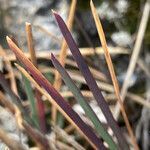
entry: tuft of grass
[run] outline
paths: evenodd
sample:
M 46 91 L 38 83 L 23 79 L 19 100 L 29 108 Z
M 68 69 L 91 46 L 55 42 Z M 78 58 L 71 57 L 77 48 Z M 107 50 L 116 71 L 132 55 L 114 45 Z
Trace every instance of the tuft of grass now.
M 58 24 L 59 27 L 67 43 L 74 58 L 77 63 L 79 68 L 83 75 L 86 81 L 88 86 L 96 100 L 104 115 L 105 116 L 109 126 L 110 126 L 113 131 L 113 132 L 117 139 L 120 147 L 121 149 L 125 149 L 125 150 L 129 149 L 128 144 L 127 144 L 125 139 L 119 127 L 110 110 L 108 105 L 105 100 L 100 90 L 87 65 L 76 44 L 69 30 L 61 17 L 55 12 L 54 11 L 54 15 Z
M 73 24 L 75 12 L 76 8 L 77 0 L 71 0 L 71 4 L 69 14 L 67 21 L 67 25 L 69 29 L 71 29 Z M 59 55 L 59 59 L 62 65 L 64 66 L 65 64 L 67 53 L 68 49 L 67 51 L 67 44 L 64 39 L 61 46 L 60 54 Z M 54 87 L 58 90 L 60 90 L 62 82 L 61 77 L 57 70 L 56 69 L 55 74 Z M 52 116 L 54 123 L 56 122 L 57 118 L 57 111 L 55 107 L 52 107 Z
M 51 55 L 51 59 L 53 63 L 53 64 L 57 70 L 61 74 L 62 78 L 63 79 L 65 83 L 72 92 L 74 95 L 76 99 L 81 106 L 85 112 L 85 113 L 93 123 L 94 126 L 100 138 L 101 136 L 107 144 L 108 143 L 110 149 L 113 150 L 117 149 L 117 146 L 110 135 L 108 133 L 106 129 L 105 129 L 100 121 L 94 112 L 91 107 L 88 103 L 86 99 L 84 98 L 82 94 L 73 81 L 69 75 L 63 67 L 55 57 L 52 53 Z
M 95 75 L 99 72 L 94 71 L 94 76 L 93 78 L 91 66 L 89 67 L 83 57 L 83 55 L 89 55 L 89 53 L 82 55 L 73 38 L 70 31 L 72 26 L 76 4 L 77 0 L 72 0 L 68 20 L 66 25 L 60 15 L 55 12 L 53 12 L 58 25 L 64 37 L 60 53 L 57 61 L 56 57 L 51 53 L 51 60 L 55 68 L 50 71 L 55 73 L 54 85 L 52 85 L 38 69 L 37 60 L 35 53 L 32 31 L 30 23 L 26 23 L 27 43 L 28 43 L 29 55 L 26 57 L 22 50 L 18 46 L 13 40 L 8 37 L 6 38 L 9 46 L 15 55 L 17 59 L 24 67 L 24 68 L 17 64 L 15 64 L 21 73 L 24 79 L 25 87 L 28 98 L 30 102 L 31 112 L 31 119 L 26 112 L 23 106 L 19 97 L 10 89 L 8 83 L 0 71 L 0 83 L 5 91 L 10 95 L 12 99 L 15 104 L 8 102 L 4 94 L 0 92 L 0 96 L 2 99 L 2 103 L 16 116 L 19 125 L 24 127 L 24 129 L 27 133 L 33 140 L 37 144 L 40 149 L 51 149 L 51 145 L 56 146 L 53 144 L 68 148 L 70 147 L 59 141 L 54 141 L 50 144 L 48 140 L 43 133 L 47 133 L 46 127 L 44 103 L 42 99 L 42 95 L 46 97 L 50 101 L 52 105 L 52 123 L 55 129 L 57 117 L 56 109 L 60 110 L 60 117 L 58 117 L 59 121 L 62 121 L 62 114 L 71 124 L 71 126 L 76 128 L 85 138 L 91 145 L 95 149 L 100 149 L 104 150 L 108 148 L 108 146 L 110 150 L 122 149 L 123 150 L 128 150 L 129 146 L 122 133 L 117 123 L 110 110 L 109 106 L 106 101 L 102 94 L 97 82 L 94 77 L 102 79 L 104 81 L 106 81 L 102 73 L 100 76 Z M 105 56 L 108 67 L 113 83 L 115 91 L 116 96 L 121 106 L 121 111 L 134 147 L 134 149 L 138 150 L 139 149 L 134 136 L 121 100 L 118 82 L 115 74 L 111 58 L 108 49 L 105 37 L 99 18 L 92 0 L 90 3 L 93 16 L 95 21 L 99 36 Z M 113 137 L 109 135 L 107 130 L 97 116 L 87 101 L 87 99 L 83 96 L 87 91 L 83 94 L 76 85 L 72 79 L 80 73 L 74 72 L 74 76 L 69 75 L 65 68 L 65 63 L 71 63 L 76 67 L 76 62 L 79 69 L 83 75 L 82 80 L 86 81 L 87 84 L 90 90 L 90 94 L 94 97 L 97 103 L 105 117 L 108 125 L 112 130 L 117 141 L 114 141 Z M 63 94 L 72 94 L 81 106 L 83 109 L 86 115 L 94 125 L 94 129 L 86 124 L 78 114 L 78 113 L 74 111 L 67 101 L 63 98 Z M 62 82 L 62 78 L 70 90 L 72 92 L 64 93 L 62 94 L 58 92 L 60 90 Z M 72 54 L 75 62 L 68 61 L 66 58 L 67 54 Z M 32 88 L 31 83 L 33 83 L 35 88 L 35 94 Z M 39 131 L 33 128 L 39 125 Z M 107 89 L 109 91 L 113 91 L 113 86 L 111 86 L 109 90 Z M 68 53 L 68 46 L 71 52 L 72 53 Z M 67 137 L 69 136 L 64 133 L 62 133 Z M 74 143 L 78 148 L 81 145 L 77 145 Z M 107 144 L 107 148 L 103 143 Z M 77 77 L 78 80 L 82 78 Z M 99 82 L 100 85 L 104 83 Z M 72 138 L 70 141 L 74 142 Z M 31 61 L 27 58 L 30 57 Z
M 93 145 L 95 148 L 104 150 L 106 149 L 102 142 L 96 135 L 93 131 L 91 127 L 90 127 L 86 124 L 83 121 L 79 116 L 71 107 L 63 98 L 55 89 L 49 82 L 41 73 L 29 60 L 23 53 L 9 37 L 7 37 L 7 41 L 10 48 L 13 51 L 17 58 L 25 67 L 31 74 L 38 84 L 44 88 L 50 95 L 55 101 L 63 110 L 69 117 L 77 126 L 81 131 Z
M 122 115 L 124 119 L 127 129 L 131 138 L 131 140 L 135 150 L 139 150 L 138 143 L 137 145 L 136 139 L 134 135 L 130 124 L 124 107 L 122 100 L 120 96 L 120 92 L 118 83 L 115 73 L 113 65 L 110 54 L 109 53 L 105 36 L 100 20 L 95 8 L 94 4 L 93 4 L 92 0 L 91 1 L 90 3 L 92 12 L 94 18 L 97 29 L 98 30 L 99 38 L 101 42 L 104 52 L 106 60 L 109 70 L 111 76 L 115 91 L 115 93 L 121 108 Z

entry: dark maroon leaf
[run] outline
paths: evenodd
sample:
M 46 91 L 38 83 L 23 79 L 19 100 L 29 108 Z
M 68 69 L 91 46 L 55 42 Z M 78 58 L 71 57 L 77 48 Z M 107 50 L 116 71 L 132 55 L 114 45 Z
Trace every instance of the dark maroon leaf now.
M 83 75 L 86 81 L 88 86 L 96 100 L 104 115 L 105 116 L 109 126 L 110 126 L 118 140 L 119 145 L 121 149 L 123 149 L 127 150 L 128 148 L 126 141 L 121 131 L 110 110 L 108 105 L 105 100 L 102 94 L 100 89 L 99 89 L 97 84 L 90 71 L 87 65 L 78 48 L 70 32 L 62 18 L 61 19 L 60 15 L 54 12 L 55 17 L 59 27 L 67 43 L 74 58 L 77 63 L 79 68 Z
M 79 116 L 71 107 L 64 99 L 56 90 L 42 74 L 30 61 L 23 53 L 13 42 L 9 37 L 7 37 L 7 41 L 11 50 L 13 51 L 18 59 L 25 67 L 31 74 L 37 83 L 44 88 L 61 108 L 69 117 L 78 127 L 83 133 L 85 135 L 86 135 L 89 140 L 94 144 L 96 148 L 103 150 L 105 150 L 106 149 L 103 144 L 102 142 L 96 135 L 93 131 L 91 127 L 90 127 L 86 124 L 83 121 Z

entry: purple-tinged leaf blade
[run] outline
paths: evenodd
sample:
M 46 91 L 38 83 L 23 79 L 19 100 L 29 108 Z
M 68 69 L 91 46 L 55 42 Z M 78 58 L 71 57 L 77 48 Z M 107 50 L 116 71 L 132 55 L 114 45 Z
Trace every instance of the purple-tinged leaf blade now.
M 90 127 L 86 124 L 83 121 L 79 116 L 71 107 L 64 99 L 56 90 L 42 74 L 30 61 L 23 53 L 13 42 L 9 37 L 7 37 L 7 41 L 11 50 L 13 51 L 18 59 L 25 67 L 31 74 L 38 84 L 43 87 L 61 108 L 69 117 L 78 127 L 87 138 L 94 144 L 97 149 L 105 150 L 106 149 L 103 144 L 102 142 L 96 135 L 93 131 L 91 127 Z
M 70 32 L 62 18 L 61 19 L 60 15 L 55 12 L 54 13 L 55 17 L 59 27 L 66 41 L 73 56 L 76 62 L 86 81 L 88 86 L 96 100 L 104 115 L 105 116 L 109 126 L 110 126 L 118 140 L 118 141 L 120 148 L 124 150 L 125 149 L 127 150 L 128 148 L 128 147 L 125 141 L 126 141 L 121 131 L 110 110 L 108 105 L 105 100 L 101 92 L 101 91 L 98 86 L 89 69 L 77 46 Z
M 53 64 L 57 70 L 61 75 L 63 80 L 64 80 L 65 83 L 73 94 L 75 98 L 81 106 L 83 109 L 88 118 L 90 119 L 93 124 L 98 135 L 98 136 L 103 138 L 106 143 L 108 143 L 109 147 L 110 150 L 114 150 L 117 149 L 117 145 L 116 144 L 113 140 L 111 136 L 109 135 L 107 131 L 103 126 L 103 125 L 100 120 L 99 120 L 97 116 L 80 91 L 65 69 L 55 57 L 52 53 L 51 55 L 51 59 Z

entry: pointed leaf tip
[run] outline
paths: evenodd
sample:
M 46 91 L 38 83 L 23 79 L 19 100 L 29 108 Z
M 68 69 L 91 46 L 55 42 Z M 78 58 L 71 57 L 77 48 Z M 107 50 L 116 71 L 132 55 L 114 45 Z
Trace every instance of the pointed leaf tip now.
M 14 44 L 16 47 L 16 45 L 13 41 L 9 36 L 6 36 L 7 44 L 8 42 L 9 47 L 14 47 Z
M 12 41 L 11 40 L 8 35 L 7 37 L 6 35 L 6 39 L 8 43 Z
M 90 5 L 93 5 L 93 1 L 91 0 L 90 1 Z
M 16 63 L 13 64 L 18 68 L 21 67 Z
M 55 17 L 60 15 L 54 10 L 52 8 L 51 10 Z
M 53 53 L 51 53 L 51 61 L 54 62 L 58 61 Z
M 53 11 L 53 13 L 57 21 L 57 22 L 61 19 L 62 19 L 60 15 L 55 11 Z
M 51 59 L 54 59 L 55 57 L 53 53 L 51 53 Z
M 30 26 L 32 24 L 28 22 L 25 22 L 25 26 L 26 25 Z
M 90 5 L 92 9 L 96 9 L 95 8 L 93 1 L 94 0 L 90 0 Z

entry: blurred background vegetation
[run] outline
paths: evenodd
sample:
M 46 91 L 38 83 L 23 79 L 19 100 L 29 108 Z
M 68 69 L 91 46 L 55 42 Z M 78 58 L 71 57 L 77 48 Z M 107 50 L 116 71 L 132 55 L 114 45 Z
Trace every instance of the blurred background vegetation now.
M 51 53 L 51 50 L 59 50 L 61 46 L 62 35 L 51 12 L 51 8 L 59 13 L 66 22 L 71 3 L 71 0 L 4 0 L 0 0 L 0 46 L 3 47 L 4 51 L 9 53 L 8 46 L 5 39 L 6 35 L 12 35 L 18 43 L 19 47 L 20 47 L 27 51 L 27 43 L 25 29 L 25 22 L 29 22 L 32 24 L 35 52 L 41 52 L 47 50 Z M 117 54 L 112 54 L 112 59 L 119 83 L 121 88 L 124 81 L 127 70 L 137 35 L 144 7 L 146 0 L 93 0 L 100 17 L 106 37 L 108 45 L 114 47 L 120 47 L 128 50 L 129 54 L 125 55 L 121 53 Z M 77 0 L 77 4 L 73 22 L 72 33 L 77 43 L 80 48 L 88 48 L 90 47 L 95 48 L 101 46 L 89 4 L 91 0 Z M 139 58 L 133 74 L 132 75 L 129 88 L 129 92 L 148 100 L 149 101 L 150 97 L 147 98 L 147 94 L 150 90 L 150 86 L 148 82 L 150 78 L 150 63 L 149 59 L 150 53 L 150 19 L 149 19 L 143 41 Z M 143 106 L 131 101 L 126 101 L 125 104 L 128 116 L 131 123 L 139 144 L 143 150 L 148 150 L 150 147 L 150 143 L 143 144 L 144 138 L 144 132 L 149 132 L 150 124 L 150 111 Z M 107 83 L 112 84 L 105 60 L 103 55 L 95 56 L 97 55 L 87 56 L 88 64 L 95 69 L 102 72 L 108 80 Z M 16 81 L 19 95 L 22 99 L 26 100 L 27 98 L 24 88 L 17 77 Z M 42 67 L 44 66 L 48 67 L 53 65 L 46 59 L 44 60 L 39 59 L 38 62 Z M 68 66 L 71 64 L 66 64 L 67 68 L 76 73 L 75 76 L 80 76 L 80 74 L 75 66 Z M 54 81 L 54 70 L 53 72 L 43 74 L 53 83 Z M 76 82 L 79 86 L 81 90 L 88 90 L 88 87 L 83 83 L 78 82 L 80 78 Z M 66 127 L 68 124 L 62 121 L 62 117 L 58 117 L 58 124 L 62 127 Z M 125 125 L 121 116 L 118 121 L 120 126 L 124 129 Z M 51 112 L 46 110 L 46 117 L 49 126 L 51 120 L 47 119 Z M 68 90 L 64 84 L 63 85 L 60 91 L 66 92 Z M 76 139 L 83 145 L 84 142 L 76 135 Z M 144 113 L 145 118 L 145 122 L 141 123 L 141 122 Z M 76 104 L 74 100 L 69 103 L 73 106 Z M 104 96 L 110 93 L 104 90 Z M 110 105 L 114 105 L 114 101 L 109 101 Z M 50 108 L 49 104 L 45 101 L 47 108 Z M 148 123 L 148 127 L 143 126 L 144 123 Z M 150 141 L 150 136 L 148 134 L 147 141 Z M 7 73 L 7 69 L 1 69 L 6 73 Z M 69 97 L 68 101 L 75 98 Z M 75 106 L 78 112 L 78 107 Z M 14 67 L 13 63 L 10 64 Z M 131 98 L 126 98 L 130 100 Z

